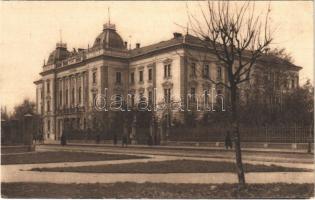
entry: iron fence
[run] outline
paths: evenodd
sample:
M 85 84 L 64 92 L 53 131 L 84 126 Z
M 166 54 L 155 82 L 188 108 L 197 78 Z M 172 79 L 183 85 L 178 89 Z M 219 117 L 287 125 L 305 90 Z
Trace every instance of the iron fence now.
M 240 130 L 241 140 L 245 142 L 253 142 L 276 143 L 307 143 L 310 141 L 314 142 L 314 130 L 312 126 L 301 126 L 296 125 L 292 126 L 259 126 L 255 127 L 251 126 L 240 126 Z M 196 127 L 172 127 L 169 136 L 169 140 L 178 141 L 208 141 L 217 142 L 223 141 L 228 131 L 230 131 L 232 137 L 233 135 L 231 127 L 220 125 L 222 126 L 216 126 L 206 127 L 202 126 Z

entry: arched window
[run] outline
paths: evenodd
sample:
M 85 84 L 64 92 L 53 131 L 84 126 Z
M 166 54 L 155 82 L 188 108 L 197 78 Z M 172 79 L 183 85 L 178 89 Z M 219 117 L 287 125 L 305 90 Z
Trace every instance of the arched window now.
M 80 105 L 81 103 L 81 87 L 79 87 L 78 92 L 78 101 Z
M 73 87 L 72 92 L 72 104 L 74 104 L 75 100 L 75 89 Z
M 62 106 L 62 91 L 60 89 L 59 96 L 59 105 Z
M 67 106 L 68 104 L 68 89 L 66 89 L 65 96 L 66 100 L 65 98 L 66 104 Z

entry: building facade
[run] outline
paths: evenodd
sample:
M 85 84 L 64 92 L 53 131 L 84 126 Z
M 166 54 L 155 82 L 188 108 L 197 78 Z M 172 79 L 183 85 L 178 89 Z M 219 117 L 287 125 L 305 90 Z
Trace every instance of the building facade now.
M 78 129 L 85 129 L 93 127 L 91 117 L 95 109 L 95 102 L 100 94 L 106 95 L 106 105 L 111 105 L 111 101 L 123 96 L 131 108 L 143 98 L 148 102 L 158 105 L 162 103 L 176 103 L 186 105 L 189 101 L 193 103 L 199 100 L 201 108 L 205 101 L 210 101 L 209 94 L 214 90 L 216 95 L 229 95 L 224 87 L 219 85 L 213 85 L 212 79 L 221 82 L 227 82 L 227 74 L 214 54 L 205 50 L 200 39 L 188 34 L 174 33 L 173 38 L 148 46 L 142 47 L 136 43 L 136 48 L 130 49 L 118 33 L 114 24 L 103 24 L 103 30 L 96 38 L 91 48 L 68 51 L 66 43 L 57 43 L 56 48 L 49 56 L 47 63 L 44 63 L 40 79 L 34 82 L 36 86 L 36 110 L 42 116 L 44 137 L 48 139 L 59 140 L 65 123 L 70 123 Z M 272 65 L 285 65 L 285 70 L 290 72 L 289 82 L 291 87 L 297 87 L 299 67 L 272 61 Z M 165 117 L 183 120 L 183 112 L 172 112 L 171 116 L 163 110 L 156 112 L 159 120 Z M 256 65 L 262 67 L 267 63 L 261 62 Z M 202 95 L 206 98 L 193 98 Z

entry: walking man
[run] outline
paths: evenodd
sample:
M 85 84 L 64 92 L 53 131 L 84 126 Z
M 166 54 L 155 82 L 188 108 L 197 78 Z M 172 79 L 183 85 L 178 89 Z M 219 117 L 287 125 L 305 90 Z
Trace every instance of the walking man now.
M 225 148 L 228 149 L 230 148 L 231 150 L 233 146 L 232 144 L 232 141 L 230 136 L 230 132 L 228 130 L 227 133 L 225 137 Z

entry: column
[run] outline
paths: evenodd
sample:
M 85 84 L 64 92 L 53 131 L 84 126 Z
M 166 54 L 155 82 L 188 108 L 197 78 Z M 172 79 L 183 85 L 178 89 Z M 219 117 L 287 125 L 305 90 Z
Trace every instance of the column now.
M 73 77 L 73 79 L 74 87 L 73 85 L 74 91 L 74 102 L 73 100 L 74 103 L 75 108 L 77 104 L 77 98 L 78 100 L 77 95 L 77 75 L 76 73 Z
M 68 99 L 67 108 L 70 108 L 71 98 L 70 99 L 71 95 L 71 87 L 70 89 L 71 81 L 71 76 L 68 76 L 67 87 L 68 92 L 67 97 Z
M 64 95 L 64 93 L 63 86 L 64 88 L 63 83 L 64 82 L 63 78 L 60 78 L 60 87 L 59 96 L 61 92 L 62 96 L 60 104 L 60 109 L 62 109 L 63 108 L 64 100 L 63 101 Z M 60 100 L 60 95 L 59 98 Z
M 80 73 L 80 79 L 81 93 L 81 101 L 80 106 L 81 106 L 85 105 L 83 104 L 84 100 L 84 86 L 83 82 L 84 78 L 84 73 Z
M 62 105 L 64 109 L 66 106 L 65 95 L 66 97 L 66 79 L 67 78 L 63 77 L 63 82 L 62 86 L 63 96 L 62 95 L 63 102 Z

